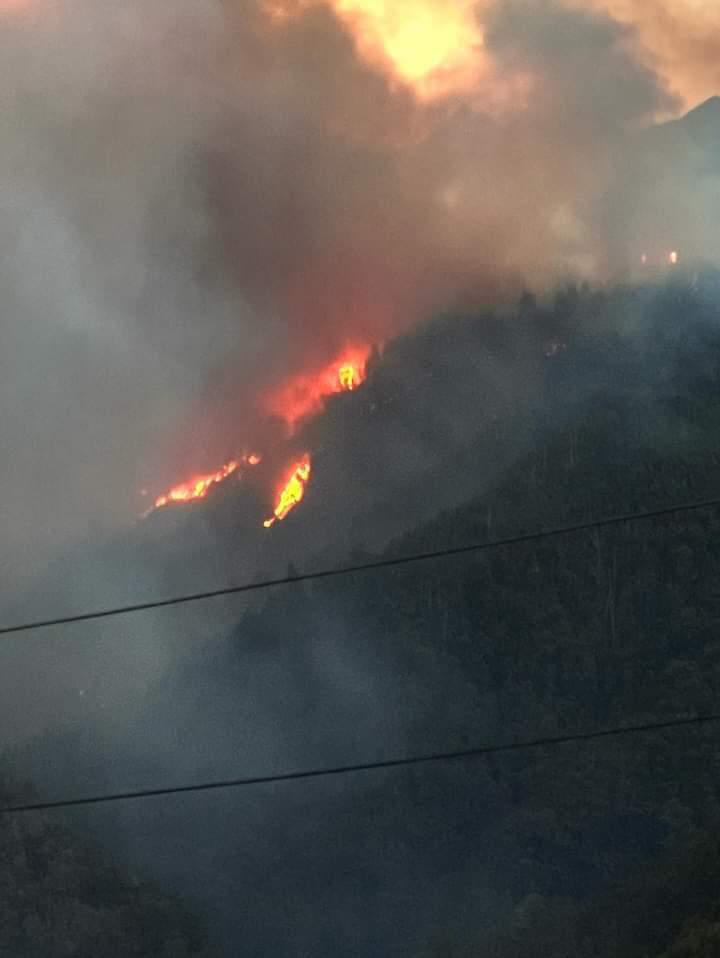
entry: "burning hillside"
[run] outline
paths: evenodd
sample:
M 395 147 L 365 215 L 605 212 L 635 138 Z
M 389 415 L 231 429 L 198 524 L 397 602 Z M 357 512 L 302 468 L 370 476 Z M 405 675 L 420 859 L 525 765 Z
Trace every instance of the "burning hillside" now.
M 268 415 L 281 419 L 286 425 L 289 437 L 293 435 L 299 425 L 320 412 L 326 399 L 332 395 L 355 391 L 365 380 L 370 347 L 354 346 L 346 349 L 331 363 L 312 373 L 308 372 L 296 376 L 264 399 L 261 405 Z M 225 482 L 231 475 L 242 481 L 247 467 L 259 467 L 265 460 L 267 450 L 263 453 L 250 453 L 229 461 L 215 472 L 199 474 L 181 482 L 156 498 L 154 505 L 145 515 L 166 507 L 186 504 L 205 498 L 213 487 Z M 303 500 L 311 474 L 311 458 L 308 452 L 284 466 L 273 495 L 273 515 L 263 523 L 265 528 L 270 528 L 283 519 Z M 276 448 L 270 458 L 274 462 L 283 457 Z
M 317 414 L 322 410 L 324 401 L 331 395 L 354 390 L 365 381 L 367 362 L 371 351 L 369 346 L 354 346 L 348 348 L 332 362 L 321 368 L 294 376 L 279 388 L 269 393 L 262 402 L 265 412 L 284 421 L 292 434 L 301 422 Z
M 276 522 L 284 520 L 289 514 L 304 498 L 306 487 L 311 475 L 311 463 L 310 458 L 307 454 L 297 463 L 293 464 L 289 473 L 280 486 L 277 496 L 277 503 L 274 510 L 274 515 L 263 523 L 265 528 L 271 528 Z
M 326 345 L 387 341 L 438 309 L 491 304 L 522 286 L 546 289 L 559 275 L 606 279 L 629 245 L 635 266 L 661 219 L 674 225 L 663 245 L 688 263 L 697 249 L 714 250 L 714 216 L 699 188 L 688 205 L 685 175 L 669 208 L 670 177 L 640 174 L 614 206 L 607 204 L 609 187 L 625 169 L 626 140 L 654 118 L 678 115 L 681 105 L 668 91 L 699 95 L 691 74 L 714 86 L 712 44 L 683 47 L 682 62 L 655 64 L 665 42 L 653 33 L 652 51 L 641 46 L 660 25 L 644 8 L 690 8 L 691 0 L 603 4 L 423 0 L 267 0 L 171 3 L 0 0 L 0 14 L 27 9 L 28 16 L 0 16 L 4 143 L 0 171 L 10 203 L 2 218 L 8 251 L 1 271 L 8 326 L 3 380 L 12 412 L 3 419 L 3 487 L 8 497 L 1 530 L 15 569 L 21 549 L 31 567 L 44 541 L 73 540 L 90 519 L 118 527 L 139 508 L 134 489 L 155 477 L 145 507 L 157 501 L 160 509 L 204 498 L 243 471 L 232 467 L 238 435 L 267 455 L 268 516 L 275 481 L 305 446 L 272 464 L 274 441 L 257 439 L 254 401 L 292 435 L 328 394 L 356 387 L 367 351 L 319 387 L 323 369 L 292 379 Z M 645 194 L 645 184 L 658 185 L 647 232 L 631 223 L 634 198 Z M 57 510 L 57 486 L 67 489 L 62 515 Z M 278 388 L 277 363 L 291 365 Z M 686 15 L 695 30 L 706 16 Z
M 151 512 L 168 506 L 188 503 L 196 500 L 205 498 L 212 487 L 223 482 L 234 473 L 241 479 L 243 474 L 243 467 L 254 467 L 262 463 L 262 457 L 254 452 L 229 461 L 216 471 L 212 473 L 195 475 L 189 479 L 180 483 L 156 498 L 153 506 L 145 515 Z

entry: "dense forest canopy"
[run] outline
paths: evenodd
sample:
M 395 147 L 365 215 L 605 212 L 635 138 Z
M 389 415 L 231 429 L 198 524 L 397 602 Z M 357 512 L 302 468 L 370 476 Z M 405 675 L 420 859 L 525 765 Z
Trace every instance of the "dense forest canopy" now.
M 0 816 L 0 953 L 8 958 L 116 958 L 149 958 L 208 958 L 206 928 L 183 904 L 152 883 L 117 867 L 106 853 L 54 815 Z M 4 806 L 30 798 L 29 790 L 0 786 L 0 803 Z

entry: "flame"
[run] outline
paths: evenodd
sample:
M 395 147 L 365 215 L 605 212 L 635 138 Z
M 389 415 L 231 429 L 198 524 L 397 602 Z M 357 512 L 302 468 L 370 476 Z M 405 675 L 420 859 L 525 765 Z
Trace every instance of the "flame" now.
M 284 420 L 292 431 L 299 422 L 322 410 L 323 400 L 330 395 L 357 389 L 365 381 L 367 361 L 370 353 L 370 347 L 364 346 L 348 347 L 333 363 L 313 373 L 305 373 L 297 376 L 266 398 L 263 404 L 267 412 Z
M 245 455 L 238 460 L 231 460 L 214 473 L 197 475 L 189 480 L 178 485 L 156 499 L 153 508 L 158 509 L 177 503 L 185 503 L 205 497 L 212 486 L 222 482 L 239 469 L 244 464 L 255 466 L 261 463 L 262 459 L 258 454 Z
M 367 363 L 371 349 L 368 345 L 347 347 L 334 362 L 312 373 L 305 373 L 297 376 L 263 401 L 265 411 L 284 420 L 292 431 L 299 422 L 320 411 L 324 400 L 329 395 L 356 390 L 365 380 Z M 212 486 L 222 482 L 244 466 L 255 467 L 263 461 L 258 453 L 253 452 L 232 460 L 213 473 L 197 475 L 177 485 L 156 499 L 154 505 L 144 515 L 170 505 L 185 503 L 204 498 Z M 265 527 L 270 528 L 278 521 L 282 521 L 303 498 L 311 470 L 310 456 L 306 454 L 300 461 L 295 463 L 277 493 L 277 503 L 273 517 L 265 521 Z
M 679 262 L 679 253 L 676 251 L 671 251 L 668 258 L 670 265 L 677 265 Z
M 282 521 L 304 498 L 306 486 L 311 476 L 311 464 L 310 457 L 306 454 L 300 461 L 293 464 L 292 469 L 279 489 L 277 504 L 274 510 L 274 515 L 264 522 L 264 527 L 269 529 L 278 521 Z
M 351 363 L 340 367 L 338 371 L 338 381 L 342 389 L 346 391 L 353 391 L 357 385 L 361 382 L 359 369 Z

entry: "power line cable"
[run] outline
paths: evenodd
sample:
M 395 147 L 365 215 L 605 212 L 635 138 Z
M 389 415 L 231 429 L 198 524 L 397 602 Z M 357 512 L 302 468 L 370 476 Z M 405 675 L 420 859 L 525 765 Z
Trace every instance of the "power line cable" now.
M 469 760 L 508 753 L 548 748 L 583 742 L 709 725 L 720 723 L 720 714 L 708 714 L 659 722 L 616 727 L 603 730 L 479 747 L 462 750 L 432 753 L 418 756 L 268 775 L 207 782 L 190 785 L 121 792 L 70 799 L 22 804 L 0 807 L 0 815 L 10 815 L 66 809 L 156 798 L 237 789 L 256 786 L 287 783 L 347 775 L 428 765 L 433 763 Z
M 388 569 L 428 561 L 461 556 L 506 547 L 511 547 L 563 536 L 635 522 L 661 519 L 676 515 L 720 507 L 720 498 L 691 502 L 648 511 L 625 514 L 577 523 L 560 527 L 457 547 L 419 553 L 266 580 L 122 606 L 84 613 L 28 622 L 16 625 L 0 627 L 0 637 L 66 625 L 98 620 L 166 608 L 295 584 Z

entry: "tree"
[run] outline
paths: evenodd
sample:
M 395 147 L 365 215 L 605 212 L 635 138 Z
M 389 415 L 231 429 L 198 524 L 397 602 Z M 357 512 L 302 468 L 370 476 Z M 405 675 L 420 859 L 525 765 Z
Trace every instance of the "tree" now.
M 207 956 L 204 928 L 180 903 L 149 882 L 121 872 L 99 848 L 46 814 L 0 815 L 0 953 L 5 958 L 122 958 L 196 958 Z M 0 804 L 13 802 L 11 789 L 0 789 Z

